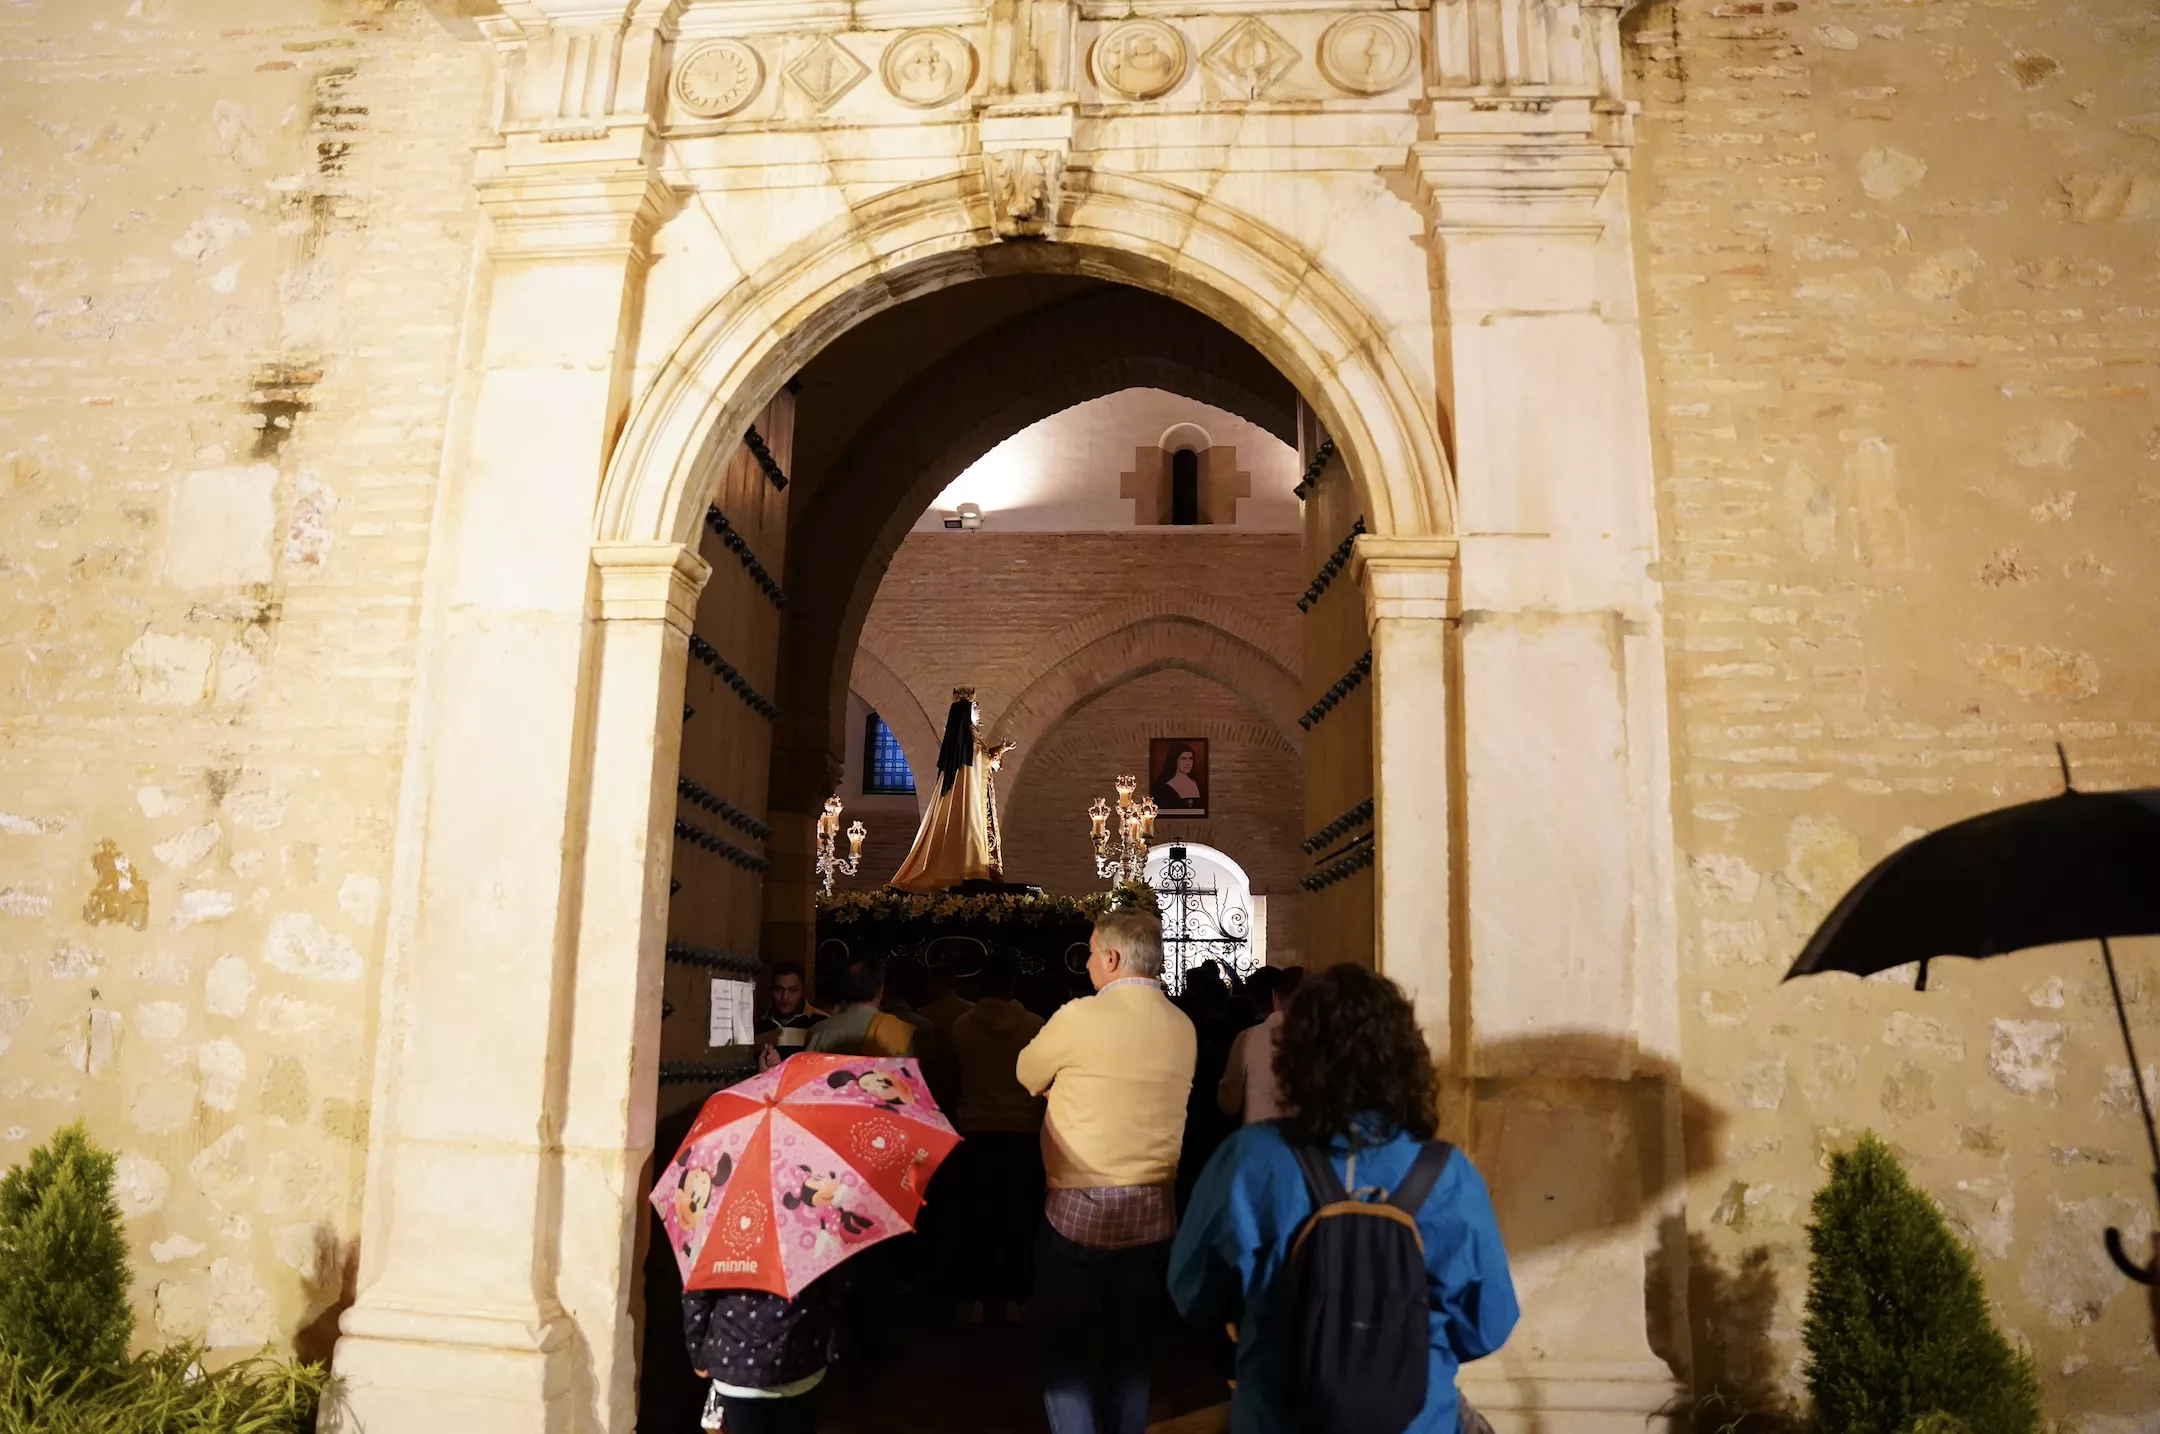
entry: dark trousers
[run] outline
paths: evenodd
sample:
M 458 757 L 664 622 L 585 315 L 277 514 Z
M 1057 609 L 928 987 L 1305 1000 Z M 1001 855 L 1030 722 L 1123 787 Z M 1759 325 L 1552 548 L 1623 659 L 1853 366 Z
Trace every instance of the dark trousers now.
M 823 1390 L 822 1385 L 801 1395 L 778 1399 L 746 1399 L 720 1395 L 723 1413 L 723 1434 L 815 1434 L 817 1426 L 817 1409 Z
M 1038 1135 L 1032 1133 L 983 1132 L 969 1135 L 960 1148 L 962 1197 L 968 1251 L 960 1257 L 963 1269 L 960 1283 L 965 1299 L 1019 1303 L 1030 1300 L 1034 1284 L 1032 1243 L 1042 1219 L 1045 1178 Z
M 1170 1241 L 1113 1251 L 1085 1247 L 1061 1235 L 1045 1220 L 1038 1231 L 1034 1313 L 1043 1371 L 1045 1412 L 1053 1434 L 1096 1434 L 1098 1425 L 1091 1369 L 1092 1355 L 1100 1348 L 1106 1384 L 1105 1429 L 1110 1434 L 1145 1434 L 1155 1328 L 1166 1285 Z

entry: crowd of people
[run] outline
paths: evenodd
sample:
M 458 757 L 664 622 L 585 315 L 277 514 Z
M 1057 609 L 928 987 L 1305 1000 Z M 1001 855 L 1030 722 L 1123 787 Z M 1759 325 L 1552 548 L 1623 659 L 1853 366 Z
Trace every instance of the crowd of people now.
M 1436 1139 L 1437 1077 L 1408 999 L 1390 980 L 1359 966 L 1263 969 L 1240 982 L 1211 961 L 1194 967 L 1176 1000 L 1164 990 L 1161 927 L 1153 912 L 1120 909 L 1096 922 L 1085 971 L 1093 992 L 1041 1014 L 1020 1000 L 1021 974 L 1008 957 L 987 958 L 970 1001 L 945 970 L 914 971 L 890 984 L 884 962 L 860 956 L 846 964 L 831 1015 L 812 1009 L 805 971 L 789 962 L 774 968 L 759 1038 L 768 1067 L 801 1050 L 911 1058 L 964 1139 L 929 1187 L 914 1251 L 876 1245 L 790 1300 L 756 1291 L 695 1291 L 683 1297 L 688 1359 L 710 1388 L 704 1424 L 734 1434 L 803 1434 L 816 1429 L 821 1381 L 852 1310 L 889 1307 L 904 1258 L 923 1292 L 953 1301 L 961 1320 L 1032 1325 L 1052 1434 L 1143 1434 L 1160 1321 L 1175 1314 L 1206 1334 L 1231 1385 L 1232 1434 L 1448 1434 L 1467 1421 L 1454 1387 L 1457 1366 L 1499 1348 L 1518 1314 L 1505 1254 L 1482 1179 L 1464 1156 Z

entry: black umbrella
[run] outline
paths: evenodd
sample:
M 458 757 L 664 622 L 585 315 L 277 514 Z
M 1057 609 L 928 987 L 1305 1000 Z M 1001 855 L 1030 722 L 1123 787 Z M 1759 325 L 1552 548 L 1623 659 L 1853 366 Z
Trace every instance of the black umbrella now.
M 1918 962 L 1917 989 L 1926 989 L 1929 960 L 1939 956 L 1988 957 L 2032 947 L 2098 938 L 2153 1160 L 2156 1197 L 2160 1195 L 2160 1141 L 2128 1022 L 2109 938 L 2160 934 L 2160 789 L 2087 794 L 2073 788 L 2066 756 L 2062 795 L 1986 813 L 1922 837 L 1889 856 L 1864 876 L 1824 920 L 1785 978 L 1838 970 L 1864 976 Z M 2148 1284 L 2152 1277 L 2124 1254 L 2118 1230 L 2107 1230 L 2108 1249 L 2119 1269 Z

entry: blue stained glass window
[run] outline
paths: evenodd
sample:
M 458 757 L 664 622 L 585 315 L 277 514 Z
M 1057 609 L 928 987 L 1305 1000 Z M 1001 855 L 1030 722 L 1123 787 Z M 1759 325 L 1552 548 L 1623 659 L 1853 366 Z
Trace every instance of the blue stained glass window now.
M 864 748 L 864 794 L 914 795 L 916 789 L 913 775 L 904 753 L 894 734 L 877 713 L 871 711 L 866 720 Z

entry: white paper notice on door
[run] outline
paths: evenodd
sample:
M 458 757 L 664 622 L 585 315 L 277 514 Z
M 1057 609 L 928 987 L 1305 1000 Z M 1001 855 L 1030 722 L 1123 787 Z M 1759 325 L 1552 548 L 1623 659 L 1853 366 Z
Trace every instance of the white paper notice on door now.
M 716 978 L 711 981 L 711 997 L 709 1011 L 709 1046 L 746 1045 L 754 1042 L 754 986 L 748 981 Z

